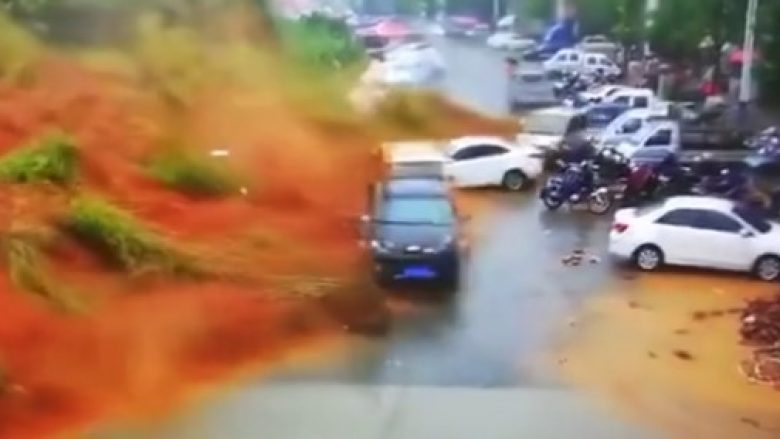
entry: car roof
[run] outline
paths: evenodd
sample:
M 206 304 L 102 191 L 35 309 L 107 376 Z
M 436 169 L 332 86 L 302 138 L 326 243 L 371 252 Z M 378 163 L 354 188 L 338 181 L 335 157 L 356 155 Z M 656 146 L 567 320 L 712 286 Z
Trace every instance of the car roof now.
M 495 144 L 507 147 L 511 146 L 507 140 L 497 136 L 466 136 L 451 140 L 449 144 L 451 149 L 458 149 L 469 146 L 480 144 Z
M 393 178 L 385 181 L 383 188 L 385 197 L 445 197 L 449 195 L 449 187 L 447 183 L 441 179 L 431 178 Z
M 567 106 L 557 106 L 536 110 L 529 113 L 530 114 L 545 115 L 558 116 L 574 116 L 581 113 L 581 109 L 578 109 Z
M 439 142 L 433 141 L 408 141 L 404 142 L 394 142 L 383 145 L 387 163 L 411 163 L 415 162 L 442 163 L 446 161 L 446 157 L 438 147 Z
M 730 200 L 716 197 L 702 196 L 676 196 L 667 199 L 664 205 L 666 209 L 679 209 L 683 208 L 694 209 L 708 209 L 722 211 L 729 211 L 734 207 L 734 202 Z
M 609 102 L 611 103 L 598 103 L 591 106 L 587 109 L 587 113 L 594 110 L 618 110 L 629 109 L 630 107 L 629 105 L 622 103 L 615 103 Z

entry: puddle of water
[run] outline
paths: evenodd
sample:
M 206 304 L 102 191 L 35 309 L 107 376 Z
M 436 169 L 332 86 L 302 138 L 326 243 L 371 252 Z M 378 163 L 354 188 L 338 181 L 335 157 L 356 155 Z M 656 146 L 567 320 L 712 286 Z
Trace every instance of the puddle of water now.
M 697 311 L 719 311 L 739 308 L 747 299 L 773 292 L 775 287 L 744 278 L 682 273 L 672 273 L 640 277 L 616 283 L 609 294 L 598 296 L 586 304 L 583 313 L 569 328 L 555 360 L 565 377 L 575 384 L 607 397 L 607 401 L 635 419 L 660 428 L 672 437 L 720 439 L 780 437 L 780 391 L 748 383 L 739 370 L 739 362 L 748 357 L 748 350 L 739 344 L 739 314 L 726 314 L 699 320 L 693 317 Z

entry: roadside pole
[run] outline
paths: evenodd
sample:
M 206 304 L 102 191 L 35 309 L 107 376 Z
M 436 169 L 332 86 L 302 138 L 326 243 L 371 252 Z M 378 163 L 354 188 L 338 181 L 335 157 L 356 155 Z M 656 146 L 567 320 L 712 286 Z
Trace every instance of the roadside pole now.
M 567 4 L 567 0 L 557 0 L 556 3 L 556 7 L 554 13 L 555 15 L 554 20 L 562 19 L 561 18 L 563 17 L 566 10 Z
M 644 56 L 646 57 L 650 55 L 650 34 L 654 25 L 655 15 L 658 9 L 659 5 L 659 0 L 646 0 L 645 4 L 644 31 Z
M 745 31 L 743 47 L 743 53 L 741 77 L 739 93 L 739 109 L 742 122 L 747 122 L 747 117 L 748 107 L 752 98 L 752 90 L 753 82 L 752 74 L 755 55 L 755 34 L 758 0 L 749 0 L 746 14 Z
M 496 30 L 498 25 L 498 22 L 500 18 L 500 0 L 493 0 L 493 29 Z

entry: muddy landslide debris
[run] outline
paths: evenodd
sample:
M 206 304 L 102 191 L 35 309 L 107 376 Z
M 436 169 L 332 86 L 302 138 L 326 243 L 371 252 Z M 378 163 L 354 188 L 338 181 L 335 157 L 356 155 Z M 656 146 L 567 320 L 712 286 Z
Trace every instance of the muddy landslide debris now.
M 742 371 L 749 380 L 754 382 L 772 385 L 780 389 L 780 294 L 768 299 L 760 298 L 749 301 L 742 312 L 740 333 L 744 344 L 754 347 L 751 358 L 745 361 L 741 366 Z

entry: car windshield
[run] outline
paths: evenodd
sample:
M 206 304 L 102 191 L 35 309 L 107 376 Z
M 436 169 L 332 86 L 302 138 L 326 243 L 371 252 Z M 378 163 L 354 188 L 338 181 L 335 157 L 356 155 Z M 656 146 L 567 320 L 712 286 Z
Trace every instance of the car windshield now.
M 593 109 L 587 113 L 586 117 L 587 123 L 588 128 L 602 128 L 607 126 L 615 117 L 615 111 L 611 109 Z
M 376 221 L 381 223 L 402 224 L 448 225 L 452 224 L 454 215 L 450 202 L 447 198 L 422 197 L 420 198 L 397 198 L 388 200 L 380 206 Z
M 541 114 L 531 114 L 524 120 L 523 127 L 525 131 L 535 134 L 539 134 L 561 136 L 566 133 L 570 118 L 565 115 Z
M 766 220 L 765 216 L 760 212 L 754 209 L 752 209 L 746 206 L 736 206 L 732 212 L 762 234 L 768 233 L 773 228 L 770 222 Z

